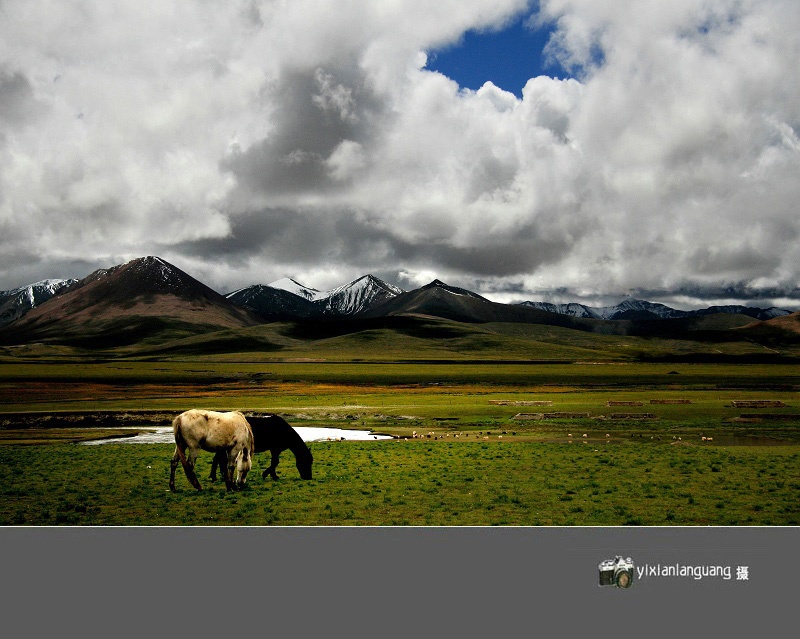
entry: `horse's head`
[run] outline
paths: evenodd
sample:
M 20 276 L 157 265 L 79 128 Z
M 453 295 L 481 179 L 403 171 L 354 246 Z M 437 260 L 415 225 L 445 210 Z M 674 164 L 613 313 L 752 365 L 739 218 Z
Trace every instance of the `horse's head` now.
M 246 477 L 252 466 L 252 456 L 247 448 L 243 448 L 238 454 L 236 460 L 236 483 L 239 487 L 243 487 L 246 481 Z
M 307 455 L 296 456 L 296 466 L 302 479 L 307 480 L 312 479 L 312 469 L 313 457 L 309 449 Z

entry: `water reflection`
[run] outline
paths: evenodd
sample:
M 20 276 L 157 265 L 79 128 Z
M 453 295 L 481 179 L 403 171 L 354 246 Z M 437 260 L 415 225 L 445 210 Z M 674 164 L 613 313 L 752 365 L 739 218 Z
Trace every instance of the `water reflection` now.
M 324 427 L 293 427 L 305 442 L 337 441 L 341 440 L 356 441 L 363 441 L 391 439 L 391 436 L 375 434 L 370 431 L 358 430 L 352 430 Z M 154 427 L 150 432 L 142 432 L 134 436 L 85 441 L 83 445 L 97 445 L 111 443 L 144 444 L 174 443 L 172 426 L 167 427 Z M 121 429 L 139 432 L 140 428 Z

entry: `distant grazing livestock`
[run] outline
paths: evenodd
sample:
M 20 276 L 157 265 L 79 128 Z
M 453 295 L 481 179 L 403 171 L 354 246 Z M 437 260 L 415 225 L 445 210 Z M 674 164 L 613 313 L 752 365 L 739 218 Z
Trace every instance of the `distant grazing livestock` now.
M 204 450 L 215 453 L 215 460 L 219 459 L 221 469 L 228 491 L 234 490 L 243 486 L 252 464 L 252 453 L 254 449 L 253 431 L 242 413 L 238 412 L 223 413 L 211 411 L 193 409 L 180 414 L 173 421 L 173 429 L 176 447 L 170 466 L 169 489 L 175 493 L 175 472 L 178 462 L 182 464 L 187 478 L 195 489 L 203 490 L 193 469 L 200 450 Z M 236 472 L 235 483 L 233 479 L 234 468 Z
M 279 462 L 280 453 L 287 449 L 291 450 L 296 460 L 296 466 L 302 479 L 312 479 L 312 469 L 313 457 L 308 447 L 301 437 L 288 422 L 278 415 L 269 415 L 261 417 L 248 417 L 255 439 L 255 446 L 253 452 L 257 453 L 271 451 L 271 464 L 262 474 L 262 479 L 270 475 L 274 480 L 278 479 L 276 469 Z M 216 469 L 222 458 L 219 454 L 214 458 L 209 479 L 216 481 Z

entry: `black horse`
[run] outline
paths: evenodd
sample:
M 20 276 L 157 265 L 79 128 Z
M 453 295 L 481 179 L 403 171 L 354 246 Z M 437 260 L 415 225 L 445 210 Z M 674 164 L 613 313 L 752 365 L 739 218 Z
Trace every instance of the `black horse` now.
M 312 469 L 313 457 L 307 445 L 291 425 L 278 415 L 269 415 L 261 417 L 246 417 L 253 433 L 253 453 L 271 451 L 271 464 L 262 474 L 262 479 L 270 475 L 277 481 L 278 477 L 276 470 L 279 460 L 280 453 L 287 449 L 291 450 L 296 460 L 296 466 L 302 479 L 312 479 Z M 217 453 L 212 462 L 210 477 L 212 481 L 216 481 L 216 471 L 221 459 L 223 462 L 226 458 Z

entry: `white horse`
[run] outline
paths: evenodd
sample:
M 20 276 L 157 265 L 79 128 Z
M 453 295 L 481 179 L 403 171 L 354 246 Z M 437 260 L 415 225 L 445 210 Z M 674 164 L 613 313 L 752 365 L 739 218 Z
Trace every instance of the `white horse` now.
M 252 429 L 242 413 L 237 411 L 224 413 L 193 409 L 182 413 L 173 420 L 173 428 L 176 446 L 171 462 L 169 486 L 171 491 L 175 492 L 175 471 L 179 460 L 182 465 L 188 480 L 196 490 L 203 490 L 193 469 L 200 449 L 218 454 L 224 453 L 228 464 L 222 464 L 221 469 L 228 491 L 243 487 L 248 472 L 251 468 L 254 443 Z M 235 468 L 236 472 L 235 484 L 232 478 Z

